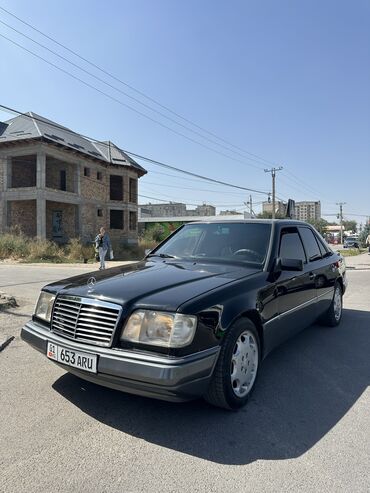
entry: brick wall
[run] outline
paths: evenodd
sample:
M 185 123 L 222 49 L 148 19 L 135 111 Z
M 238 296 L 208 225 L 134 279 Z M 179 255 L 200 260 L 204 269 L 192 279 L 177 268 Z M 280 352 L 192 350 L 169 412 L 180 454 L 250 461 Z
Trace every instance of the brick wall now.
M 62 211 L 62 228 L 63 234 L 62 238 L 55 238 L 65 241 L 69 239 L 77 236 L 76 231 L 76 224 L 77 206 L 73 204 L 69 204 L 57 202 L 47 201 L 46 204 L 46 235 L 48 239 L 53 239 L 53 233 L 52 229 L 53 221 L 53 211 Z
M 81 207 L 81 238 L 85 241 L 93 241 L 98 231 L 99 227 L 105 224 L 105 211 L 103 206 L 103 217 L 97 217 L 97 207 L 92 204 L 82 204 Z
M 62 170 L 66 171 L 66 191 L 75 192 L 75 180 L 77 172 L 76 168 L 78 164 L 67 163 L 53 157 L 46 155 L 46 187 L 57 190 L 61 190 L 61 172 Z
M 109 199 L 107 192 L 107 187 L 109 187 L 109 175 L 106 168 L 103 166 L 98 165 L 92 166 L 85 163 L 82 163 L 80 170 L 80 190 L 81 196 L 85 199 L 90 199 L 101 200 L 103 204 Z M 90 176 L 84 176 L 84 167 L 89 169 Z M 97 172 L 101 173 L 101 180 L 97 180 Z
M 23 233 L 27 235 L 32 237 L 36 236 L 37 232 L 36 209 L 36 200 L 24 200 L 20 201 L 10 201 L 8 202 L 10 225 L 19 227 Z

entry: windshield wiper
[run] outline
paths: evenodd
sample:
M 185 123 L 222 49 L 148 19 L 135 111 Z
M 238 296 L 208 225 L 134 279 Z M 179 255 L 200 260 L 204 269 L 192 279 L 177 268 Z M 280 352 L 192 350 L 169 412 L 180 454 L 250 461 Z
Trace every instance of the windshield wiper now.
M 150 254 L 146 257 L 152 257 L 169 258 L 178 258 L 176 257 L 175 256 L 163 253 L 152 253 L 154 254 Z

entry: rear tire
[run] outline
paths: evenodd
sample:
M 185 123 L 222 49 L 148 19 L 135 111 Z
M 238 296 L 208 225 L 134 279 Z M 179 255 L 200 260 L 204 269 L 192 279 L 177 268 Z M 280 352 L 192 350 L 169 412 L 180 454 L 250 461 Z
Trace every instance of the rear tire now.
M 203 397 L 206 401 L 215 406 L 230 410 L 235 410 L 244 406 L 247 402 L 254 388 L 258 372 L 260 361 L 260 340 L 255 325 L 248 319 L 244 318 L 237 321 L 228 331 L 224 338 L 218 360 L 216 364 L 210 385 L 207 392 Z
M 343 307 L 343 300 L 342 302 L 343 294 L 342 289 L 339 283 L 336 283 L 334 293 L 333 299 L 329 308 L 326 313 L 323 314 L 319 319 L 319 323 L 326 326 L 331 327 L 338 326 L 340 322 L 342 317 Z

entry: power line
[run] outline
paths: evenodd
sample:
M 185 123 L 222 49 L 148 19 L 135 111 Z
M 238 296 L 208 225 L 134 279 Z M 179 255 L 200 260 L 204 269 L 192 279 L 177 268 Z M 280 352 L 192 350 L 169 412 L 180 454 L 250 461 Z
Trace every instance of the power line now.
M 152 200 L 156 200 L 160 202 L 167 203 L 180 203 L 189 206 L 195 206 L 199 207 L 204 205 L 204 202 L 198 203 L 190 203 L 185 200 L 184 200 L 177 198 L 178 199 L 168 198 L 171 200 L 164 200 L 161 198 L 145 195 L 147 194 L 138 194 L 139 197 L 147 198 Z M 239 203 L 235 204 L 219 204 L 214 203 L 210 204 L 206 204 L 206 205 L 210 205 L 214 207 L 238 207 L 242 204 Z M 140 204 L 140 206 L 148 205 L 150 204 Z M 243 210 L 246 207 L 242 207 Z
M 157 183 L 145 181 L 145 184 L 153 185 L 162 187 L 166 187 L 179 189 L 186 190 L 195 190 L 198 192 L 208 192 L 221 194 L 220 193 L 226 194 L 239 195 L 246 195 L 242 193 L 244 192 L 233 192 L 216 190 L 208 189 L 198 189 L 200 188 L 195 189 L 191 187 L 177 186 L 172 184 L 168 185 L 161 183 Z
M 251 166 L 257 169 L 261 169 L 261 168 L 249 163 L 247 163 L 208 146 L 164 124 L 129 105 L 89 83 L 41 56 L 32 51 L 4 35 L 0 34 L 1 37 L 37 58 L 41 60 L 67 75 L 80 82 L 88 87 L 105 96 L 117 103 L 135 112 L 141 116 L 184 138 L 222 156 L 237 162 Z
M 127 83 L 112 74 L 65 45 L 38 29 L 34 26 L 8 10 L 0 6 L 2 11 L 16 19 L 20 22 L 75 56 L 114 80 L 127 87 L 133 91 L 177 117 L 202 131 L 252 157 L 256 159 L 246 158 L 260 164 L 260 162 L 275 165 L 275 163 L 250 152 L 238 146 L 211 132 L 188 119 Z M 241 154 L 212 140 L 167 116 L 116 87 L 66 58 L 18 30 L 3 21 L 0 21 L 6 26 L 52 53 L 105 84 L 120 92 L 138 103 L 168 119 L 174 123 L 200 136 L 200 137 L 239 155 L 243 157 Z M 309 186 L 287 169 L 286 172 L 292 176 L 287 178 L 292 179 L 311 193 L 321 197 L 321 193 Z M 195 140 L 181 134 L 153 119 L 152 120 L 170 130 L 181 135 L 189 140 L 193 141 Z M 129 108 L 137 112 L 143 117 L 151 118 L 131 107 Z M 263 169 L 250 164 L 242 162 L 258 169 Z M 230 159 L 235 159 L 230 156 L 221 154 Z M 217 152 L 217 151 L 206 146 L 207 149 Z M 194 141 L 199 145 L 205 145 L 197 141 Z M 27 51 L 27 49 L 19 45 L 18 46 Z M 8 38 L 7 39 L 11 42 L 16 43 Z M 329 204 L 334 202 L 327 201 Z M 45 60 L 46 63 L 51 63 Z
M 153 169 L 148 169 L 148 171 L 157 175 L 166 176 L 173 178 L 177 180 L 186 180 L 186 181 L 202 183 L 204 184 L 204 180 L 200 179 L 191 178 L 187 178 L 173 174 L 161 172 Z M 222 192 L 220 189 L 219 192 Z M 266 192 L 267 194 L 269 193 L 267 192 Z
M 54 38 L 46 34 L 31 24 L 25 21 L 8 10 L 0 6 L 0 9 L 17 20 L 35 31 L 72 54 L 106 75 L 150 101 L 177 117 L 219 140 L 252 157 L 258 160 L 271 165 L 275 165 L 275 163 L 250 152 L 220 137 L 179 114 L 168 107 L 162 104 L 153 98 L 140 91 L 131 85 L 123 81 L 106 70 L 102 68 L 58 41 Z
M 21 49 L 51 66 L 88 87 L 117 103 L 127 108 L 143 117 L 180 136 L 187 140 L 207 149 L 213 152 L 236 162 L 253 167 L 260 170 L 263 169 L 258 166 L 246 162 L 234 157 L 228 155 L 184 134 L 170 127 L 142 112 L 102 90 L 59 66 L 36 53 L 1 33 L 0 36 Z
M 331 201 L 321 199 L 322 195 L 319 191 L 308 185 L 302 180 L 295 175 L 290 171 L 286 169 L 282 174 L 288 179 L 298 184 L 298 186 L 305 188 L 309 193 L 315 195 L 313 196 L 320 197 L 321 202 L 326 202 L 329 204 L 335 204 Z
M 122 152 L 147 162 L 184 174 L 207 181 L 208 182 L 215 183 L 233 188 L 249 191 L 265 195 L 269 195 L 269 192 L 244 187 L 208 177 L 179 168 L 130 151 L 115 146 Z M 41 122 L 45 125 L 60 129 L 68 133 L 82 137 L 89 140 L 89 141 L 98 143 L 109 148 L 109 144 L 73 131 L 54 123 L 26 114 L 12 108 L 0 104 L 0 108 L 1 108 L 8 112 Z
M 245 159 L 245 155 L 213 140 L 208 137 L 206 137 L 199 132 L 179 122 L 138 99 L 103 79 L 99 77 L 63 56 L 41 43 L 35 40 L 21 31 L 18 30 L 0 19 L 0 23 L 11 29 L 22 36 L 56 56 L 102 83 L 124 95 L 137 103 L 154 112 L 173 123 L 195 134 L 209 142 L 236 154 Z M 254 161 L 260 164 L 260 162 L 254 159 L 248 157 L 247 159 Z M 244 163 L 262 170 L 262 168 L 252 165 L 249 163 Z

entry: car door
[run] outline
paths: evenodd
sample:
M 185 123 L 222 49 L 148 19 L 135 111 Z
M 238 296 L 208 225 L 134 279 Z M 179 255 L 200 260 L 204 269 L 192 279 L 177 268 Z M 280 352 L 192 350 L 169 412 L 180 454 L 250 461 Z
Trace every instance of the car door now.
M 334 285 L 336 277 L 333 268 L 332 262 L 329 261 L 330 253 L 316 234 L 310 227 L 303 226 L 298 228 L 302 239 L 308 261 L 308 268 L 310 276 L 313 280 L 317 296 L 317 314 L 318 316 L 327 310 L 329 307 L 334 295 Z
M 315 285 L 313 276 L 308 263 L 301 238 L 296 227 L 289 227 L 282 230 L 280 234 L 279 257 L 289 259 L 297 259 L 303 261 L 303 271 L 282 271 L 276 281 L 275 289 L 278 302 L 279 320 L 279 326 L 278 343 L 290 337 L 312 323 L 317 318 L 316 304 L 317 298 Z

